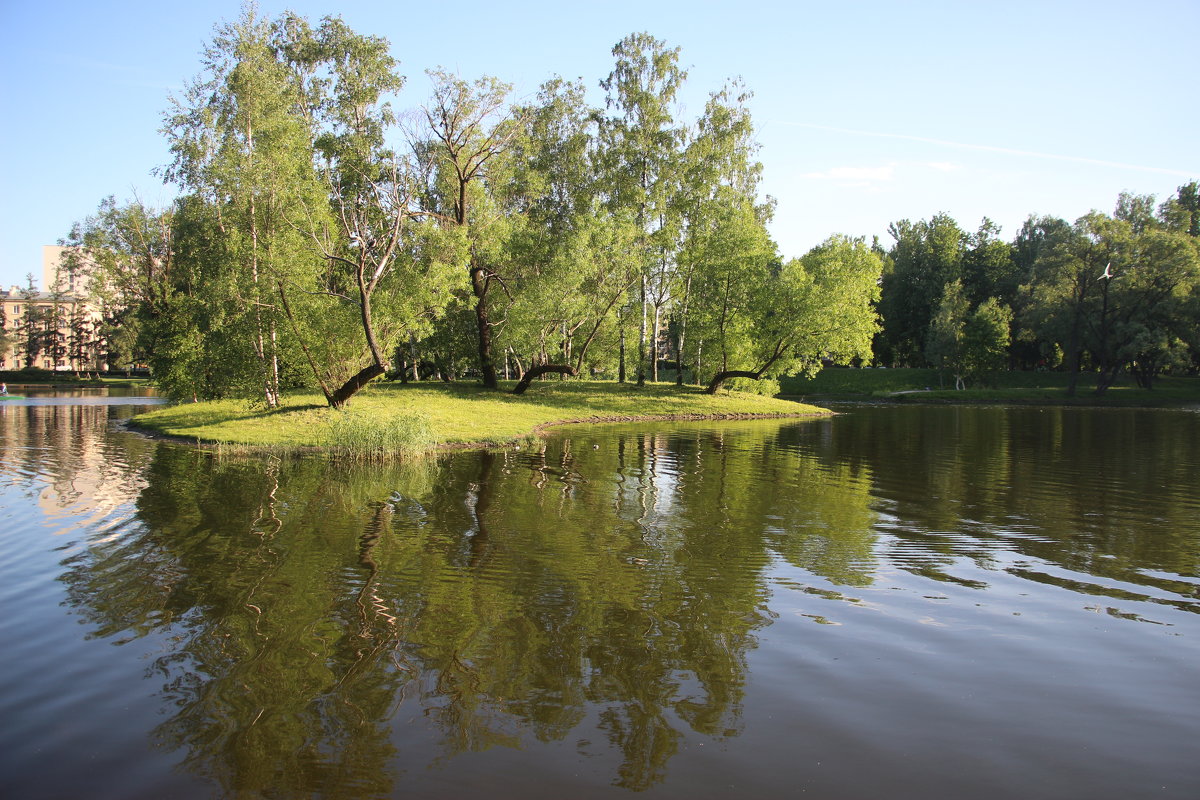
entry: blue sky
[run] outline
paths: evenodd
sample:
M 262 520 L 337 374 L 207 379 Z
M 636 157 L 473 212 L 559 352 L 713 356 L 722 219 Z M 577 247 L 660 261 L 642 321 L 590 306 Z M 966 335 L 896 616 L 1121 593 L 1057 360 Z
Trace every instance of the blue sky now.
M 387 36 L 409 82 L 397 106 L 417 107 L 429 92 L 425 68 L 443 66 L 470 78 L 489 73 L 514 84 L 517 96 L 529 96 L 551 74 L 584 79 L 596 104 L 603 102 L 598 83 L 611 69 L 611 46 L 628 33 L 644 30 L 680 48 L 690 76 L 681 99 L 688 119 L 700 112 L 707 95 L 729 77 L 741 76 L 750 89 L 765 171 L 764 189 L 779 201 L 772 233 L 784 256 L 797 256 L 834 233 L 886 237 L 889 222 L 948 213 L 972 231 L 987 214 L 1011 237 L 1030 212 L 1074 219 L 1094 208 L 1110 212 L 1120 190 L 1165 197 L 1200 173 L 1200 100 L 1196 86 L 1200 0 L 1145 0 L 1137 5 L 1126 2 L 794 2 L 720 3 L 667 1 L 406 3 L 358 0 L 261 0 L 260 11 L 271 17 L 288 7 L 314 20 L 336 12 L 357 32 Z M 175 194 L 151 174 L 169 158 L 159 127 L 170 96 L 198 73 L 200 52 L 216 23 L 239 16 L 239 0 L 189 3 L 0 1 L 0 286 L 23 283 L 26 272 L 40 272 L 41 245 L 54 243 L 109 194 L 165 206 Z

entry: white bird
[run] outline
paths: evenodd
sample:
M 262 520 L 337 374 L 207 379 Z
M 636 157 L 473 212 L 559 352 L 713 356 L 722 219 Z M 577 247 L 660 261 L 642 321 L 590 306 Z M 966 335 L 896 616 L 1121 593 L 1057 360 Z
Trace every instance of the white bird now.
M 1100 279 L 1111 279 L 1113 276 L 1111 272 L 1111 262 L 1107 262 L 1106 266 L 1104 271 L 1100 277 Z

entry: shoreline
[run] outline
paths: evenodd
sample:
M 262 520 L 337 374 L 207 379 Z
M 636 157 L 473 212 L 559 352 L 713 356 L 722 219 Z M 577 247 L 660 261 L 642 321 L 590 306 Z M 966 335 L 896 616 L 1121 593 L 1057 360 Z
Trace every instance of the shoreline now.
M 741 421 L 777 419 L 824 419 L 838 415 L 834 410 L 811 406 L 819 411 L 765 413 L 737 412 L 702 414 L 696 413 L 598 416 L 547 421 L 536 425 L 526 433 L 501 440 L 484 440 L 453 442 L 441 442 L 431 448 L 419 451 L 397 452 L 398 456 L 420 456 L 449 452 L 505 448 L 516 442 L 542 437 L 552 428 L 576 425 L 620 424 L 642 422 L 674 422 Z M 167 441 L 201 449 L 208 447 L 230 449 L 249 454 L 286 454 L 307 455 L 332 454 L 332 446 L 310 445 L 257 444 L 215 439 L 208 439 L 166 432 L 138 424 L 135 416 L 118 422 L 119 429 L 153 440 Z
M 1003 396 L 992 394 L 981 396 L 956 397 L 943 390 L 907 390 L 884 394 L 805 394 L 782 394 L 777 397 L 810 404 L 830 403 L 876 405 L 938 405 L 1072 408 L 1170 410 L 1188 410 L 1200 408 L 1200 397 L 1170 397 L 1154 398 L 1155 402 L 1146 402 L 1147 398 L 1095 397 L 1089 393 L 1075 397 L 1026 395 Z
M 790 400 L 735 392 L 710 395 L 695 389 L 657 383 L 638 388 L 623 384 L 597 381 L 560 383 L 539 387 L 538 393 L 520 396 L 487 390 L 475 384 L 381 385 L 364 392 L 350 406 L 339 411 L 322 404 L 320 395 L 300 391 L 284 397 L 280 407 L 266 410 L 235 399 L 163 406 L 136 415 L 123 423 L 125 428 L 140 434 L 187 444 L 262 452 L 327 453 L 332 456 L 372 457 L 510 446 L 516 442 L 542 436 L 552 427 L 577 424 L 829 417 L 834 411 Z

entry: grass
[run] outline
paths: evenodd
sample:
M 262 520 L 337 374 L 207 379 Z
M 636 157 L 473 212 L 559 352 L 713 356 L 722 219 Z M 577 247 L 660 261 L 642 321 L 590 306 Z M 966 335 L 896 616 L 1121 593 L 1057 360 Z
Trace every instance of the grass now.
M 729 418 L 753 416 L 803 416 L 829 413 L 817 408 L 782 399 L 733 392 L 708 395 L 696 388 L 653 383 L 641 388 L 616 382 L 550 380 L 535 383 L 524 396 L 485 390 L 473 383 L 373 384 L 358 394 L 343 412 L 328 408 L 318 392 L 300 392 L 287 395 L 278 409 L 267 411 L 250 407 L 245 401 L 229 400 L 167 406 L 134 417 L 134 426 L 190 440 L 275 449 L 320 448 L 359 459 L 387 452 L 416 452 L 438 446 L 499 445 L 523 439 L 544 426 L 568 422 L 613 421 L 653 418 Z
M 438 444 L 436 435 L 428 418 L 422 414 L 403 414 L 380 419 L 349 412 L 331 415 L 326 446 L 332 455 L 353 460 L 377 460 L 396 453 L 418 453 L 434 449 Z
M 964 391 L 953 391 L 953 378 L 942 379 L 935 369 L 865 369 L 832 368 L 823 370 L 813 379 L 791 377 L 780 380 L 783 394 L 805 398 L 850 399 L 882 399 L 936 402 L 1120 406 L 1133 407 L 1173 407 L 1200 404 L 1200 377 L 1163 377 L 1156 380 L 1154 389 L 1138 389 L 1126 375 L 1099 398 L 1092 394 L 1097 380 L 1094 373 L 1081 373 L 1075 398 L 1065 395 L 1070 376 L 1063 372 L 1002 372 L 993 376 L 990 387 L 973 386 Z
M 115 373 L 90 373 L 96 377 L 79 377 L 73 372 L 55 372 L 38 370 L 33 372 L 21 371 L 0 372 L 0 379 L 12 386 L 51 387 L 83 387 L 126 388 L 152 386 L 152 382 L 149 378 L 137 377 L 129 377 Z

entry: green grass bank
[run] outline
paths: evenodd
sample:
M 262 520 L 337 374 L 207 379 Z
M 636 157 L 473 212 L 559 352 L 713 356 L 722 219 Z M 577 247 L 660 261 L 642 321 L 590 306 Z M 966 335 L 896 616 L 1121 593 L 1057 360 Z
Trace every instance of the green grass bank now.
M 193 441 L 282 450 L 318 448 L 342 455 L 369 457 L 391 453 L 426 451 L 441 447 L 502 445 L 531 436 L 546 426 L 577 422 L 827 415 L 829 411 L 790 400 L 734 392 L 708 395 L 696 388 L 654 383 L 641 388 L 613 382 L 551 380 L 537 383 L 523 396 L 486 390 L 470 383 L 371 384 L 342 411 L 330 410 L 318 392 L 288 394 L 279 409 L 258 410 L 240 399 L 165 406 L 137 416 L 130 422 L 133 427 Z
M 117 373 L 90 372 L 82 373 L 54 371 L 33 368 L 20 370 L 0 371 L 0 380 L 11 387 L 52 388 L 128 388 L 152 385 L 150 379 L 143 377 L 132 377 Z
M 804 399 L 865 400 L 904 402 L 989 403 L 1135 407 L 1180 407 L 1200 405 L 1200 377 L 1164 377 L 1157 379 L 1152 390 L 1140 389 L 1126 376 L 1099 398 L 1093 395 L 1097 379 L 1094 373 L 1081 373 L 1075 397 L 1067 397 L 1068 374 L 1060 372 L 1004 372 L 993 375 L 988 386 L 973 385 L 964 391 L 953 390 L 953 379 L 934 369 L 872 369 L 828 368 L 820 372 L 815 378 L 789 377 L 780 380 L 782 395 Z

